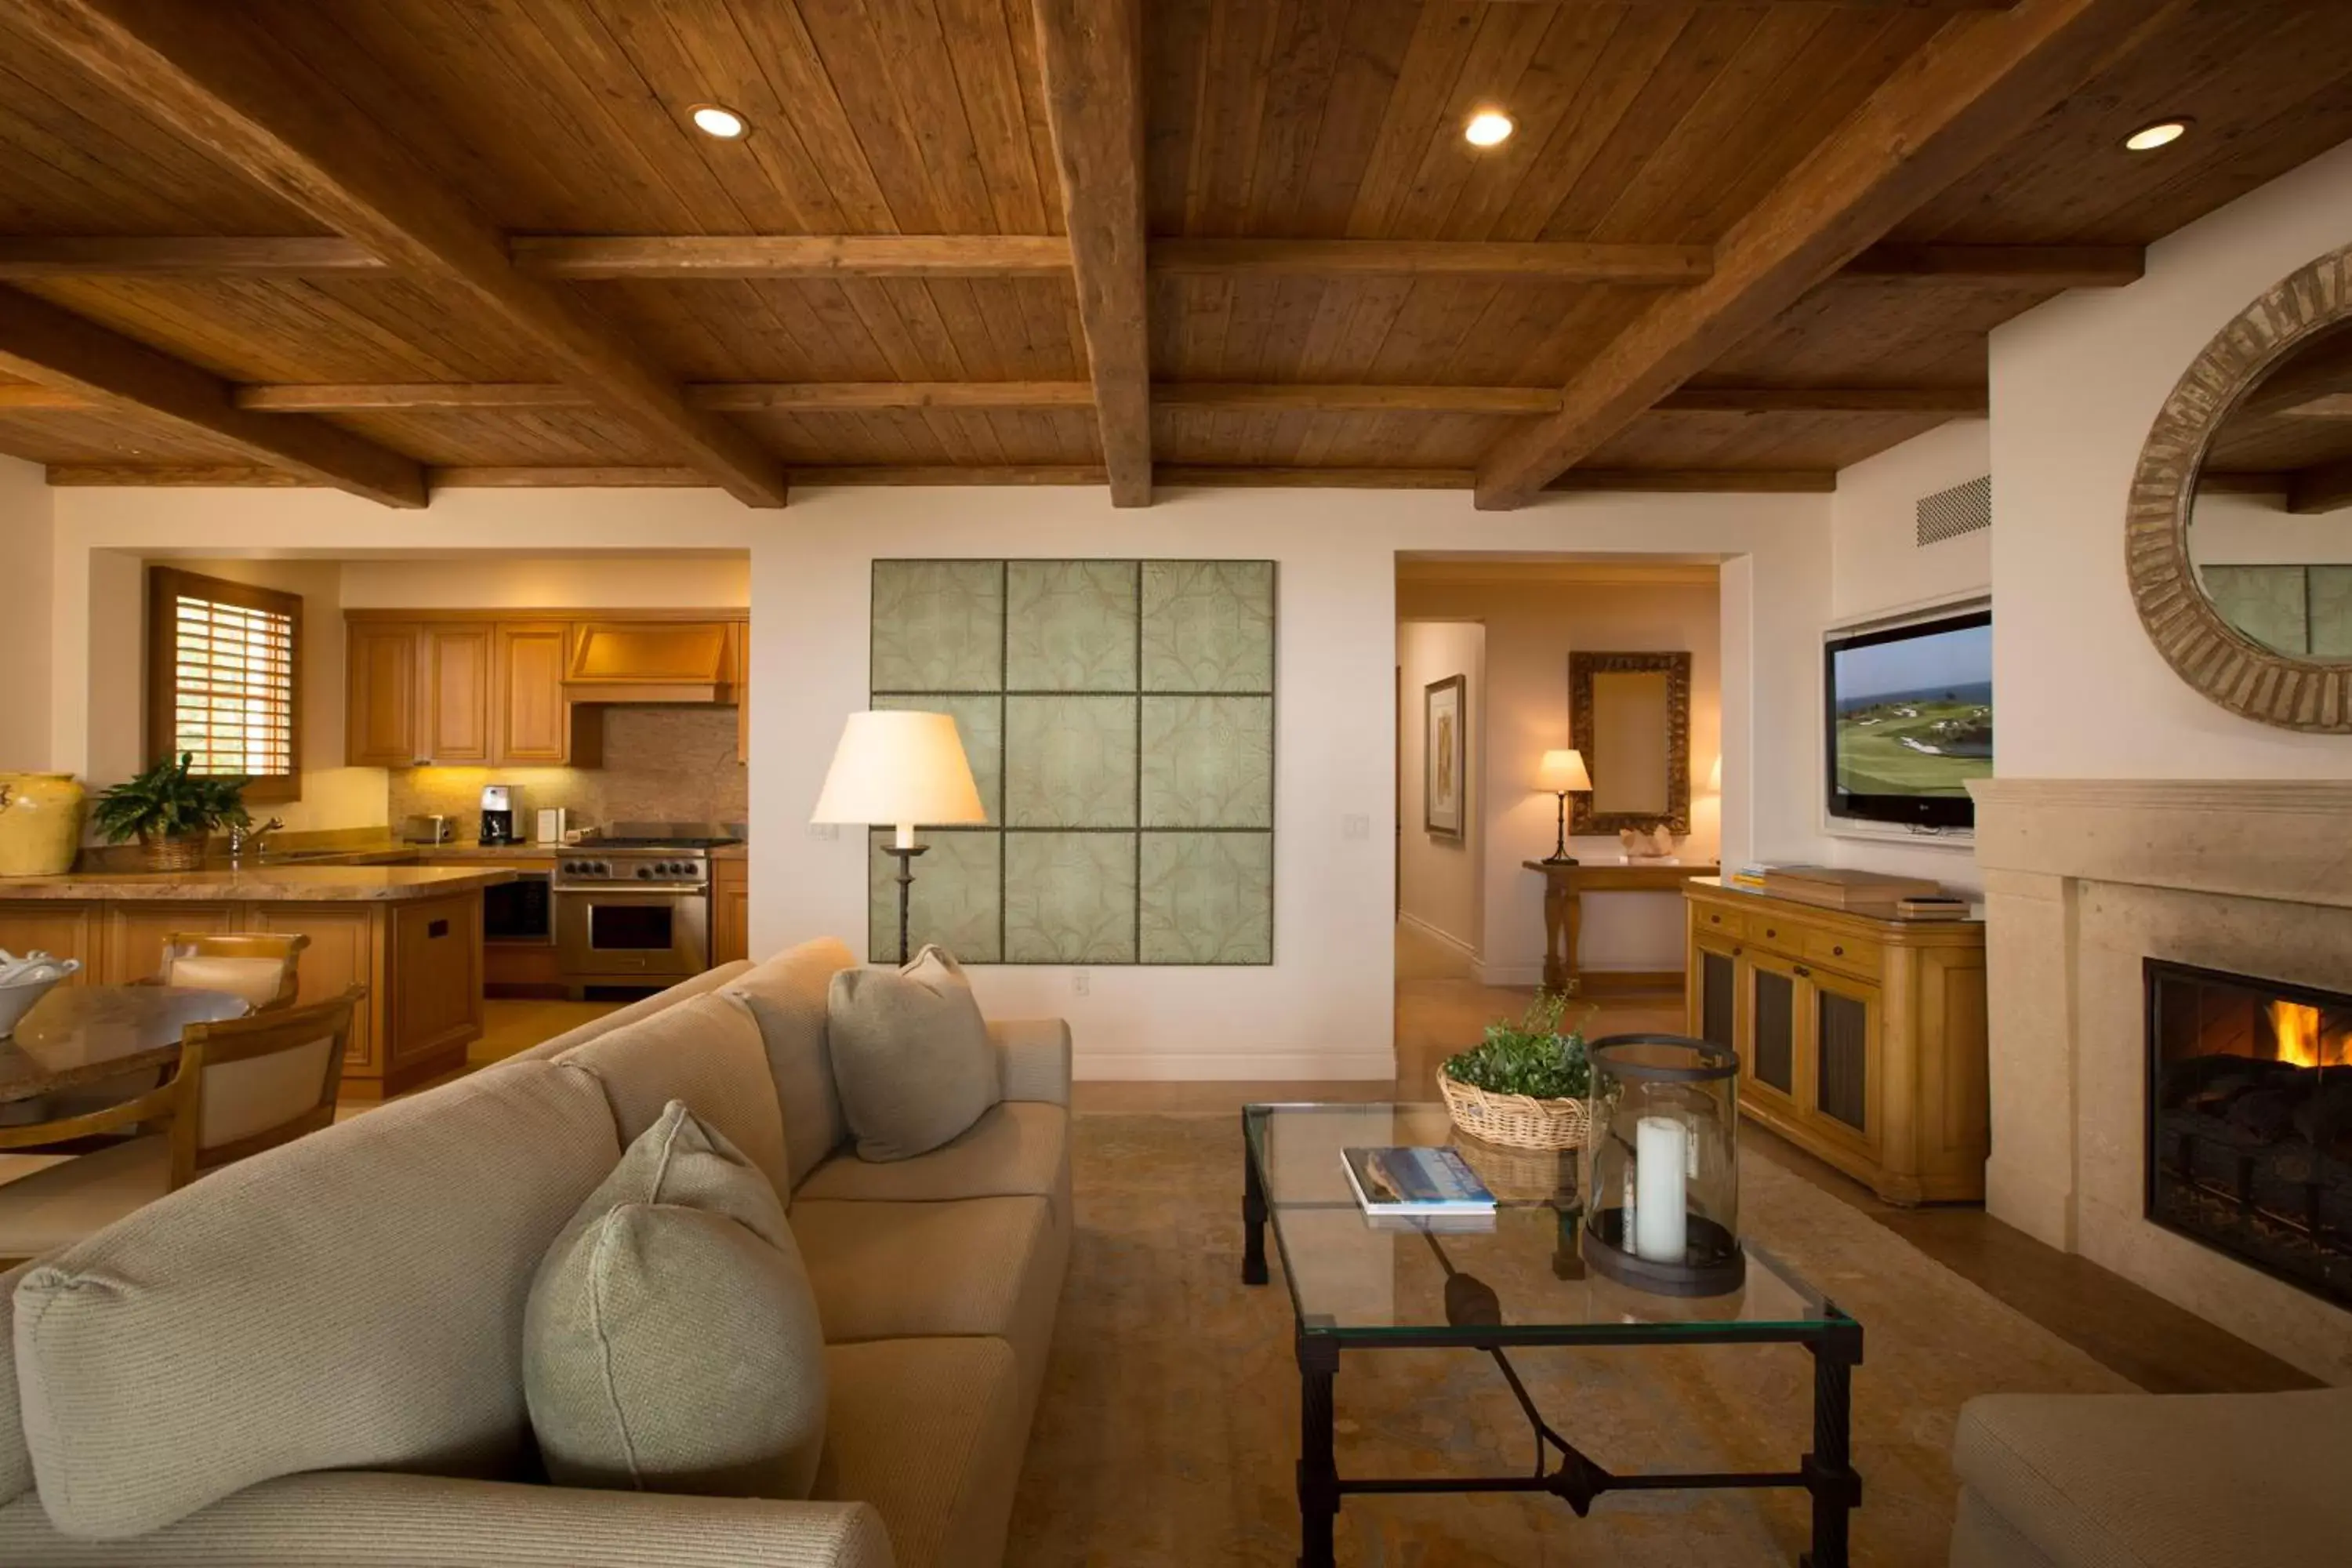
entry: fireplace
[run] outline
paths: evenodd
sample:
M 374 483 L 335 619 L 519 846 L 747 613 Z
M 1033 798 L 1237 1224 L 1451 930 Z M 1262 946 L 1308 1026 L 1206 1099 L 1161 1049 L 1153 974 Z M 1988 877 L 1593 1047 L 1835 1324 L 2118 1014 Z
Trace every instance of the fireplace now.
M 2147 1059 L 2147 1216 L 2157 1224 L 2224 1252 L 2338 1305 L 2352 1306 L 2352 997 L 2275 981 L 2150 960 L 2143 964 Z

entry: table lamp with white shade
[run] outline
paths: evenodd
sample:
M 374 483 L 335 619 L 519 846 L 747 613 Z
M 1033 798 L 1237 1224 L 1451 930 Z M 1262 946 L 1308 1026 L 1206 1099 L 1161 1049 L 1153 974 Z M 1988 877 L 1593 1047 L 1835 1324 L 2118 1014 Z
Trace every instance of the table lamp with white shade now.
M 1542 862 L 1548 865 L 1572 865 L 1578 862 L 1568 853 L 1565 843 L 1566 802 L 1570 793 L 1589 792 L 1593 787 L 1580 751 L 1573 749 L 1547 751 L 1542 756 L 1535 786 L 1538 790 L 1556 794 L 1559 799 L 1559 822 L 1555 851 Z
M 811 819 L 813 823 L 893 827 L 896 839 L 882 851 L 898 858 L 899 963 L 908 960 L 908 915 L 912 858 L 927 849 L 915 842 L 915 826 L 985 823 L 985 812 L 953 718 L 948 714 L 915 711 L 875 710 L 850 714 Z

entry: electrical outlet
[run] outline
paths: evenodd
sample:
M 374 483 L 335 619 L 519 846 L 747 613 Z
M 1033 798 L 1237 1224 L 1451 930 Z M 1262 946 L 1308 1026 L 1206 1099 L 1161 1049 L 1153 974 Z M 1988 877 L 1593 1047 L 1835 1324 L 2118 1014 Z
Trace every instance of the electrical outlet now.
M 1079 969 L 1073 972 L 1072 980 L 1073 994 L 1083 996 L 1090 994 L 1090 972 L 1085 969 Z
M 808 826 L 808 836 L 813 839 L 831 841 L 837 840 L 839 829 L 837 824 L 828 824 L 813 823 Z
M 1368 841 L 1370 837 L 1370 817 L 1362 814 L 1349 814 L 1342 816 L 1342 839 L 1349 841 Z

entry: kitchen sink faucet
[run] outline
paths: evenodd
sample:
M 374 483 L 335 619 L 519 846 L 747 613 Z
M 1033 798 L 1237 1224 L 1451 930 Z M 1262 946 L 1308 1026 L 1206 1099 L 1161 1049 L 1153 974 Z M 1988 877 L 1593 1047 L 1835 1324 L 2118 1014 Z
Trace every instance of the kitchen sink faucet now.
M 250 847 L 257 861 L 263 854 L 263 841 L 268 835 L 282 829 L 285 826 L 280 818 L 273 816 L 259 826 L 232 823 L 229 829 L 229 856 L 233 865 L 241 863 L 245 851 Z

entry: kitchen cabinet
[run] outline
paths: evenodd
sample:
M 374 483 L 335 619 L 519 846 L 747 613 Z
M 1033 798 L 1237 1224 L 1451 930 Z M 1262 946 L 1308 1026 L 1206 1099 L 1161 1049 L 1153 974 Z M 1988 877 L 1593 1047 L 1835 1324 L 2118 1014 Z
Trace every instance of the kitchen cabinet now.
M 414 620 L 352 617 L 347 632 L 347 763 L 352 765 L 596 765 L 601 749 L 600 709 L 574 707 L 564 688 L 573 626 L 563 620 Z
M 500 765 L 595 765 L 601 737 L 599 709 L 577 708 L 567 700 L 563 684 L 570 654 L 571 625 L 562 621 L 500 622 L 495 627 L 496 653 L 493 704 L 496 738 L 492 761 Z
M 342 1093 L 362 1100 L 403 1091 L 465 1067 L 467 1046 L 481 1034 L 483 985 L 482 897 L 478 888 L 403 900 L 303 902 L 274 900 L 163 901 L 132 899 L 8 900 L 0 884 L 0 945 L 20 952 L 35 945 L 85 963 L 76 984 L 124 984 L 150 978 L 160 970 L 164 938 L 174 933 L 236 931 L 298 932 L 310 938 L 298 965 L 299 1004 L 325 1001 L 354 984 L 368 987 L 348 1045 Z
M 1977 921 L 1907 921 L 1809 905 L 1700 880 L 1687 886 L 1687 1033 L 1733 1048 L 1739 1057 L 1741 1112 L 1898 1204 L 1982 1200 L 1990 1139 L 1983 926 Z
M 415 764 L 419 755 L 417 718 L 419 629 L 415 625 L 352 622 L 348 626 L 346 668 L 346 763 L 354 766 L 405 767 Z
M 492 627 L 481 625 L 427 625 L 420 632 L 420 652 L 425 662 L 426 701 L 419 761 L 437 765 L 487 764 L 491 759 L 492 728 L 490 707 Z
M 748 860 L 735 858 L 719 858 L 712 860 L 712 896 L 711 961 L 713 967 L 749 957 L 749 901 Z

